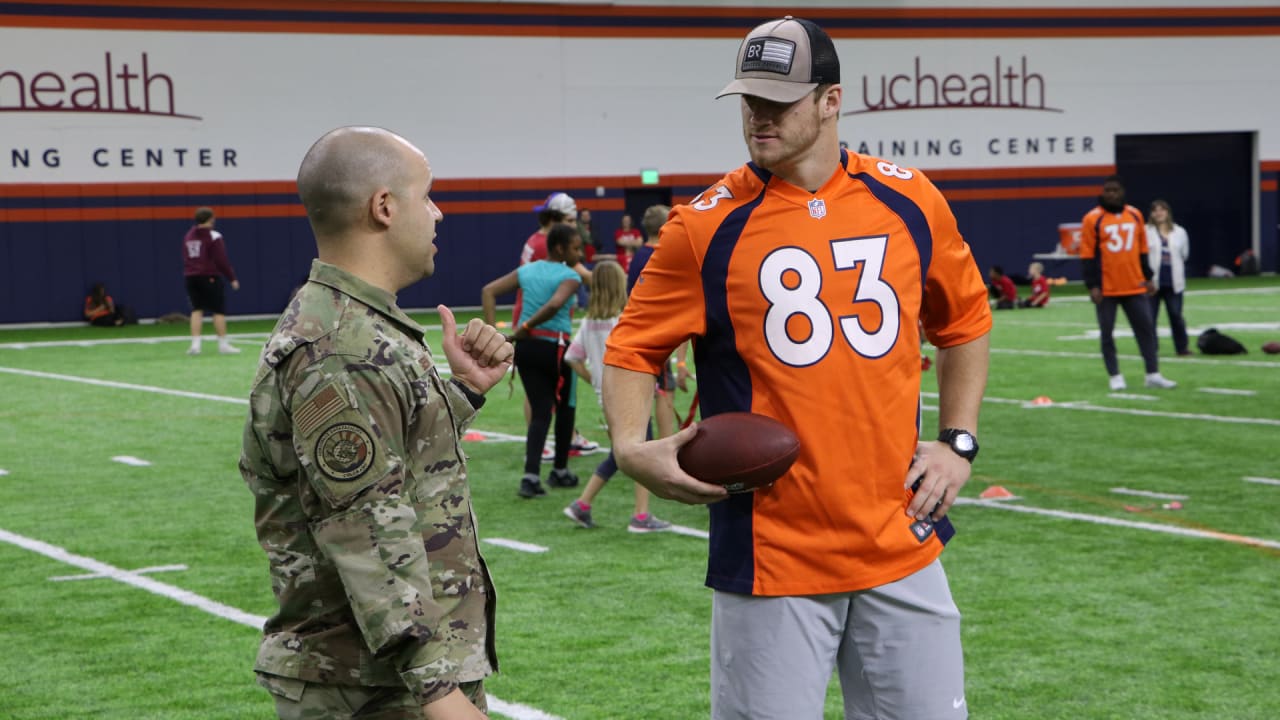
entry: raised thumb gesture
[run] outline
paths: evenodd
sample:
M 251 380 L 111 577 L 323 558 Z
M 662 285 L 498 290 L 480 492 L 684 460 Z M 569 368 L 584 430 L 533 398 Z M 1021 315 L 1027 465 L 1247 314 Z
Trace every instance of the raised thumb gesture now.
M 477 318 L 471 319 L 460 334 L 458 330 L 455 316 L 447 306 L 442 304 L 436 306 L 441 318 L 443 333 L 442 348 L 454 379 L 458 380 L 477 393 L 484 393 L 503 378 L 511 366 L 514 348 L 497 329 Z

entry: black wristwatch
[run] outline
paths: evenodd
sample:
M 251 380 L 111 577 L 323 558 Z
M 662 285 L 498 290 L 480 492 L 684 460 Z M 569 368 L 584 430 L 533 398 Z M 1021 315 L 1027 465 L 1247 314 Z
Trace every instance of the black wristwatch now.
M 946 428 L 939 433 L 938 441 L 947 443 L 955 453 L 972 463 L 978 454 L 979 447 L 975 437 L 969 431 L 955 428 Z

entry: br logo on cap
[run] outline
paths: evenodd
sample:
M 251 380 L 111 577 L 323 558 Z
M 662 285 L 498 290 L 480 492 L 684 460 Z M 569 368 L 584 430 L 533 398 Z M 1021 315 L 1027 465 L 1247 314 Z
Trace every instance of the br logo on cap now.
M 743 59 L 740 72 L 768 72 L 786 75 L 790 74 L 796 47 L 794 42 L 775 38 L 766 37 L 750 39 L 743 55 Z

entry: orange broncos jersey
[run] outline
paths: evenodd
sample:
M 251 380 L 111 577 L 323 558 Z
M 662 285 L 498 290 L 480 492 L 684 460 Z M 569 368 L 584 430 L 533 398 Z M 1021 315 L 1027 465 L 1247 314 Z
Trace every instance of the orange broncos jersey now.
M 941 194 L 922 174 L 873 158 L 841 152 L 841 166 L 815 194 L 792 185 L 751 164 L 735 170 L 690 203 L 675 208 L 609 342 L 604 363 L 653 375 L 681 341 L 693 338 L 703 418 L 730 411 L 750 411 L 774 417 L 795 430 L 801 439 L 800 455 L 790 471 L 772 487 L 712 504 L 708 585 L 720 590 L 761 595 L 796 595 L 854 591 L 897 580 L 927 565 L 940 554 L 950 523 L 916 523 L 904 513 L 911 493 L 902 487 L 919 437 L 921 380 L 919 319 L 932 343 L 942 348 L 975 340 L 990 331 L 991 319 L 984 280 Z
M 1115 297 L 1142 294 L 1146 292 L 1145 279 L 1140 256 L 1149 252 L 1143 214 L 1135 207 L 1126 205 L 1121 213 L 1111 213 L 1098 206 L 1085 215 L 1082 221 L 1082 238 L 1079 255 L 1084 260 L 1096 258 L 1100 265 L 1102 282 L 1102 292 L 1104 296 Z

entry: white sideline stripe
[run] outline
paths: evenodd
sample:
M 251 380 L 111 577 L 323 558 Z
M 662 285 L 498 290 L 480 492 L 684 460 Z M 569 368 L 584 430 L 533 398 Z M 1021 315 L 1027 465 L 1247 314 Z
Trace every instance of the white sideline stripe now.
M 244 405 L 248 404 L 247 398 L 237 398 L 126 383 L 50 373 L 16 368 L 0 367 L 0 371 L 19 375 L 81 383 L 98 386 L 139 391 Z M 1111 408 L 1084 402 L 1061 402 L 1048 407 L 1056 408 L 1184 419 L 1240 424 L 1256 424 L 1270 426 L 1280 426 L 1280 419 L 1221 416 L 1204 414 L 1165 412 L 1128 408 Z M 1023 405 L 1023 400 L 989 397 L 984 397 L 983 403 Z M 525 438 L 476 430 L 505 440 L 523 442 Z M 937 393 L 925 392 L 922 397 L 937 398 Z M 937 410 L 932 406 L 925 406 L 925 410 Z
M 1163 493 L 1133 489 L 1121 487 L 1110 488 L 1111 493 L 1152 498 L 1174 500 L 1188 500 L 1190 496 L 1182 494 Z
M 955 504 L 984 507 L 1046 516 L 1110 526 L 1131 528 L 1187 537 L 1228 541 L 1246 545 L 1280 549 L 1280 541 L 1257 538 L 1227 533 L 1121 519 L 1102 516 L 1009 504 L 1003 504 L 985 500 L 966 498 L 958 498 Z
M 1161 399 L 1156 396 L 1122 392 L 1111 392 L 1108 396 L 1112 398 L 1124 400 L 1134 400 L 1155 401 Z
M 1280 419 L 1225 416 L 1191 413 L 1170 412 L 1130 408 L 1117 408 L 1095 405 L 1086 401 L 1072 401 L 1068 402 L 1055 402 L 1051 405 L 1036 407 L 1037 411 L 1052 408 L 1091 411 L 1180 419 L 1199 420 L 1237 424 L 1255 424 L 1271 426 L 1280 426 Z M 1025 405 L 1027 401 L 1003 398 L 983 397 L 983 403 Z M 922 397 L 937 398 L 939 394 L 932 392 L 921 392 Z M 936 406 L 922 405 L 923 409 L 929 411 L 937 411 Z
M 1280 486 L 1280 479 L 1268 478 L 1260 477 L 1246 476 L 1242 478 L 1245 482 L 1268 485 Z
M 525 442 L 526 436 L 520 436 L 498 432 L 472 429 L 467 432 L 481 434 L 487 440 L 507 442 Z
M 216 616 L 261 630 L 266 620 L 265 616 L 253 615 L 190 592 L 93 559 L 73 554 L 62 548 L 0 529 L 0 540 L 56 560 L 173 600 Z
M 57 374 L 16 368 L 0 367 L 0 372 L 39 378 L 65 381 L 118 389 L 133 390 L 182 397 L 230 403 L 244 405 L 248 404 L 248 398 L 237 398 L 185 391 L 142 385 L 75 376 Z
M 490 711 L 516 720 L 563 720 L 558 717 L 528 706 L 503 701 L 490 694 L 486 694 L 486 698 Z
M 143 574 L 161 572 L 188 570 L 188 566 L 184 564 L 174 564 L 172 565 L 153 566 L 130 571 L 135 574 Z M 69 581 L 73 581 L 104 578 L 108 576 L 98 573 L 92 573 L 89 574 L 54 576 L 47 579 L 54 582 Z
M 508 548 L 523 552 L 534 553 L 543 553 L 548 552 L 549 548 L 542 546 L 509 539 L 499 538 L 484 538 L 483 542 Z
M 709 539 L 709 532 L 694 528 L 683 526 L 673 524 L 670 529 L 671 532 L 682 535 L 705 539 Z
M 1280 330 L 1280 322 L 1225 322 L 1216 324 L 1212 327 L 1221 329 L 1243 331 L 1271 331 Z M 1060 336 L 1056 340 L 1063 341 L 1099 340 L 1101 330 L 1087 330 L 1080 335 Z M 1133 329 L 1125 329 L 1115 328 L 1113 337 L 1126 338 L 1133 338 Z M 1198 328 L 1188 327 L 1187 331 L 1189 335 L 1198 336 L 1207 328 Z M 1162 337 L 1169 337 L 1168 329 L 1157 330 Z
M 181 342 L 191 342 L 190 335 L 177 336 L 114 338 L 91 340 L 72 340 L 50 341 L 16 342 L 0 344 L 0 349 L 12 349 L 21 350 L 39 348 L 72 347 L 90 347 L 106 345 L 139 344 L 153 345 L 158 343 Z M 238 333 L 225 336 L 230 340 L 265 340 L 270 333 Z
M 1251 390 L 1224 388 L 1202 387 L 1196 389 L 1199 392 L 1214 394 L 1240 396 L 1257 396 L 1257 391 Z
M 261 631 L 267 617 L 254 615 L 173 586 L 140 576 L 138 571 L 126 571 L 90 558 L 72 554 L 62 548 L 7 531 L 0 527 L 0 540 L 91 572 L 171 599 L 214 615 Z M 562 720 L 557 717 L 529 707 L 502 701 L 491 695 L 486 695 L 491 709 L 515 720 Z
M 151 466 L 151 462 L 133 456 L 125 455 L 118 456 L 114 456 L 110 459 L 116 462 L 132 466 L 140 467 Z
M 1280 368 L 1280 361 L 1230 360 L 1224 358 L 1233 356 L 1216 356 L 1225 359 L 1212 359 L 1197 357 L 1183 357 L 1161 358 L 1162 362 L 1185 364 L 1227 365 L 1241 367 Z M 991 354 L 1004 354 L 1043 357 L 1052 357 L 1086 359 L 1096 361 L 1099 356 L 1097 352 L 1057 351 L 1005 348 L 993 348 L 989 349 Z M 1141 360 L 1140 356 L 1123 354 L 1118 354 L 1117 357 L 1122 360 Z

